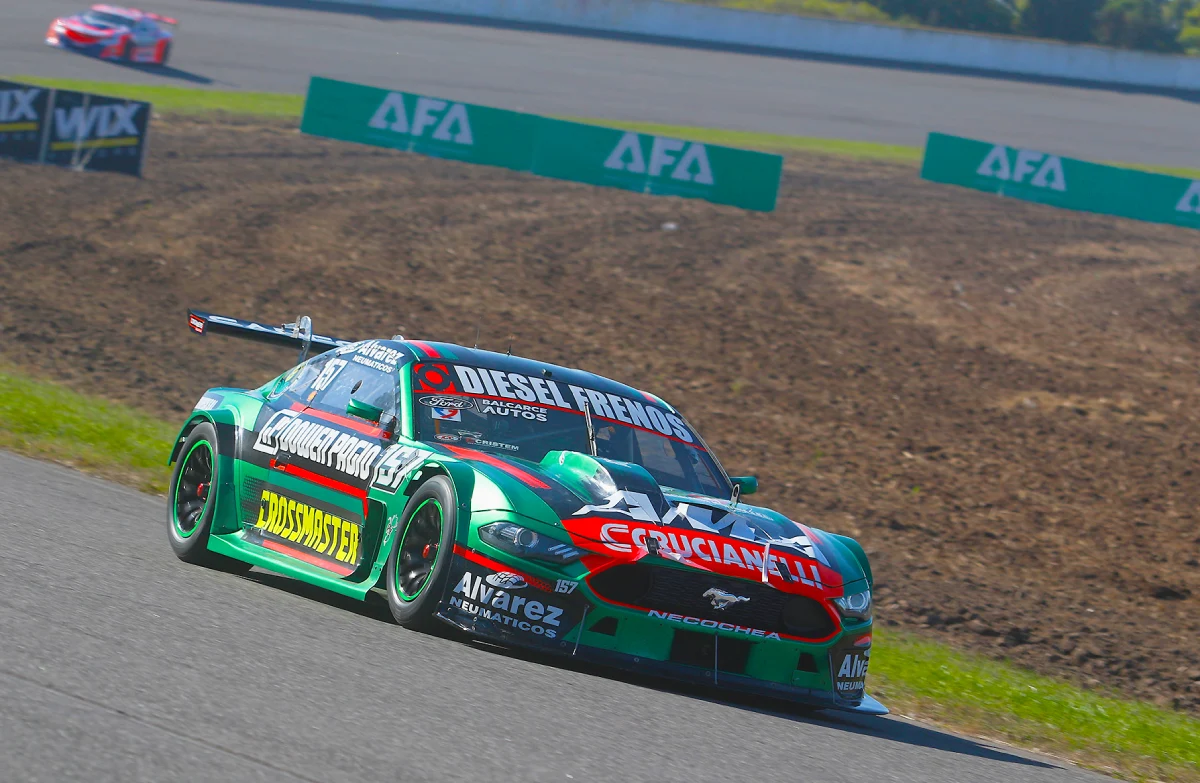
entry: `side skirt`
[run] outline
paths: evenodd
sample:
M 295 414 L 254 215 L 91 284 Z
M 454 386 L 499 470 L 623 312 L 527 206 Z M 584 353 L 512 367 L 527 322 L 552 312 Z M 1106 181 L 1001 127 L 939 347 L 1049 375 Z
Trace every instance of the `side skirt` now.
M 368 579 L 361 583 L 348 582 L 334 573 L 249 543 L 241 539 L 240 532 L 221 535 L 211 535 L 208 544 L 210 550 L 281 575 L 286 576 L 356 599 L 363 600 L 374 584 L 368 573 Z

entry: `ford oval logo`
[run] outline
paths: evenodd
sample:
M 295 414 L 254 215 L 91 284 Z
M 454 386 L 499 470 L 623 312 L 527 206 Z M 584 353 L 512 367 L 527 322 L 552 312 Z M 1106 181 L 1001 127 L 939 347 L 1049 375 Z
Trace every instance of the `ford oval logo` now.
M 440 408 L 449 408 L 457 410 L 473 409 L 473 400 L 449 396 L 425 396 L 418 399 L 418 402 L 429 407 Z

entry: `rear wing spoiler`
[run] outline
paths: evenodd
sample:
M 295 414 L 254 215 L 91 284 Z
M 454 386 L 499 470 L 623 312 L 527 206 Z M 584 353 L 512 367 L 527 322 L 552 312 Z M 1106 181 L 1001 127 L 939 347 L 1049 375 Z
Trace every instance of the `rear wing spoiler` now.
M 144 12 L 143 15 L 149 19 L 156 22 L 173 26 L 178 26 L 178 21 L 173 18 L 167 17 L 154 13 Z
M 294 323 L 276 326 L 197 311 L 188 309 L 188 326 L 197 334 L 204 335 L 212 333 L 238 337 L 268 344 L 300 349 L 299 363 L 306 359 L 312 346 L 320 346 L 318 353 L 354 342 L 329 336 L 313 334 L 309 316 L 302 316 Z

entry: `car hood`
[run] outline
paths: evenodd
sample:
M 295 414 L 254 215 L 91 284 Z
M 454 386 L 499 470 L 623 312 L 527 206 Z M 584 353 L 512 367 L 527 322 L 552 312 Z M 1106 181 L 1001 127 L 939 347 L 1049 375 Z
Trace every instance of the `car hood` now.
M 103 37 L 127 30 L 126 26 L 112 24 L 105 22 L 90 22 L 82 13 L 62 18 L 58 21 L 65 27 L 76 32 L 97 37 Z
M 801 524 L 771 509 L 663 487 L 642 466 L 568 451 L 551 452 L 538 463 L 456 447 L 457 456 L 472 462 L 499 487 L 513 512 L 565 529 L 577 545 L 609 557 L 637 560 L 647 556 L 662 557 L 687 566 L 770 583 L 789 592 L 820 592 L 828 596 L 856 590 L 871 578 L 850 540 Z

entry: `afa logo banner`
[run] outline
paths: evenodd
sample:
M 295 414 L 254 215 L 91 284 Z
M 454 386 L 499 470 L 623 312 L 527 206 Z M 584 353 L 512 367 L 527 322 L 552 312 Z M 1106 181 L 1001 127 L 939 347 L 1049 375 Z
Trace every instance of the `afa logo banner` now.
M 1200 180 L 1191 181 L 1176 207 L 1176 211 L 1183 213 L 1193 213 L 1200 214 Z
M 54 90 L 32 85 L 0 81 L 0 156 L 24 162 L 43 163 L 85 170 L 118 172 L 141 176 L 146 138 L 151 110 L 151 104 L 71 91 Z
M 770 211 L 775 208 L 782 170 L 782 156 L 565 121 L 432 97 L 314 77 L 310 81 L 301 127 L 303 133 L 478 164 L 497 166 L 546 177 L 659 195 L 696 198 L 751 210 Z
M 550 119 L 543 119 L 534 174 L 657 195 L 694 198 L 756 211 L 771 211 L 775 209 L 782 172 L 782 156 L 668 137 Z
M 922 179 L 994 193 L 1001 196 L 1051 205 L 1062 208 L 1200 229 L 1200 181 L 1079 160 L 1044 152 L 931 132 L 928 138 L 922 170 Z

